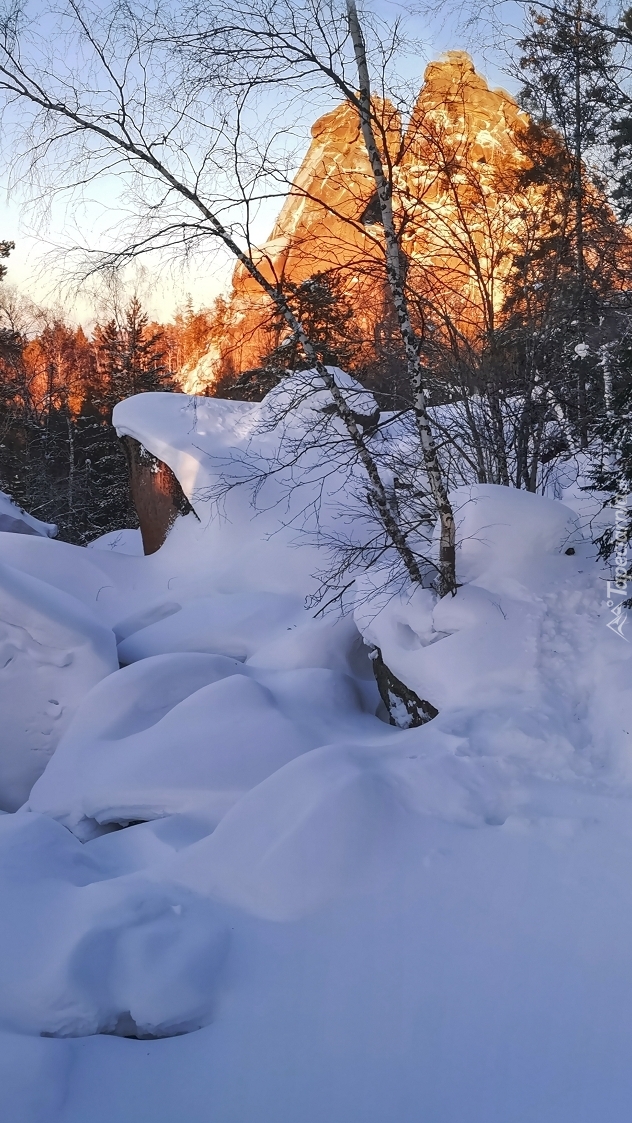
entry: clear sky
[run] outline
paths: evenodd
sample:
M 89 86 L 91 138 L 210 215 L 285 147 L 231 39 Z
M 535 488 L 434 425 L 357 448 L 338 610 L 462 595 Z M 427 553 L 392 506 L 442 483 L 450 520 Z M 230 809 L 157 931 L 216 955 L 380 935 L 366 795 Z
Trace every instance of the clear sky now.
M 105 180 L 92 188 L 90 200 L 85 203 L 80 214 L 71 212 L 60 203 L 53 203 L 49 213 L 25 208 L 18 190 L 0 198 L 0 237 L 15 241 L 16 247 L 8 262 L 9 270 L 7 280 L 38 302 L 50 307 L 63 302 L 67 315 L 89 326 L 95 315 L 95 297 L 90 292 L 76 293 L 69 284 L 69 278 L 55 251 L 79 239 L 92 246 L 99 241 L 103 231 L 116 225 L 119 205 L 115 186 Z M 216 255 L 210 246 L 187 267 L 177 266 L 167 257 L 148 259 L 142 272 L 135 270 L 127 274 L 127 283 L 136 286 L 151 314 L 167 321 L 190 293 L 195 307 L 207 306 L 229 283 L 233 263 Z M 432 24 L 418 16 L 410 19 L 411 33 L 423 43 L 420 53 L 411 54 L 403 63 L 404 77 L 421 86 L 425 64 L 448 49 L 468 49 L 479 70 L 493 86 L 513 87 L 502 67 L 502 56 L 491 47 L 483 48 L 480 30 L 478 36 L 459 27 L 456 18 L 436 19 Z M 275 202 L 262 210 L 256 228 L 263 241 L 281 205 Z M 504 4 L 508 24 L 520 22 L 520 4 Z M 387 5 L 381 0 L 379 14 L 386 15 Z M 399 4 L 388 4 L 395 11 L 401 9 Z M 313 118 L 319 114 L 315 106 Z

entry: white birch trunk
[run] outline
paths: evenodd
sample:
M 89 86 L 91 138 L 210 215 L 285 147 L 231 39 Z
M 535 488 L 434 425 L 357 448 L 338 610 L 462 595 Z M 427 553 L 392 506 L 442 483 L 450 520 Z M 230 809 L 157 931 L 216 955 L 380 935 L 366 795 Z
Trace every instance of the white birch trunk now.
M 610 421 L 613 417 L 613 391 L 612 368 L 612 356 L 608 343 L 601 348 L 600 364 L 602 368 L 603 376 L 604 400 L 606 415 Z
M 423 382 L 423 372 L 419 352 L 419 345 L 412 325 L 405 292 L 399 241 L 396 232 L 393 214 L 391 181 L 385 172 L 372 124 L 371 89 L 364 41 L 359 21 L 355 0 L 347 0 L 348 19 L 358 73 L 360 117 L 361 128 L 377 191 L 384 233 L 387 276 L 404 345 L 414 410 L 425 469 L 440 521 L 439 591 L 441 595 L 456 592 L 455 559 L 455 525 L 454 516 L 440 464 L 430 422 Z

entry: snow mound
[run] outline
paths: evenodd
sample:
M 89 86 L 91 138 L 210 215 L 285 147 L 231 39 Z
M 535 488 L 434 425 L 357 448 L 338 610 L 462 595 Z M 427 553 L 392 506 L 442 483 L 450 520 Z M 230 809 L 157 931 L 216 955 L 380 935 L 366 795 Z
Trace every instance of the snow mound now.
M 354 720 L 379 727 L 379 721 L 365 713 L 362 695 L 347 677 L 325 670 L 266 673 L 252 671 L 221 655 L 177 654 L 146 658 L 103 681 L 85 700 L 46 771 L 31 792 L 27 809 L 53 816 L 84 840 L 98 835 L 102 826 L 154 819 L 178 813 L 194 813 L 204 819 L 210 831 L 245 793 L 297 756 L 318 746 Z
M 306 754 L 276 772 L 246 795 L 227 813 L 213 834 L 178 854 L 167 866 L 169 876 L 200 894 L 229 903 L 268 920 L 290 921 L 310 913 L 344 893 L 353 895 L 390 870 L 401 832 L 411 812 L 473 827 L 502 824 L 514 804 L 511 776 L 492 766 L 460 759 L 454 754 L 460 742 L 435 731 L 425 736 L 416 730 L 404 737 L 374 730 L 359 744 L 338 744 Z
M 0 881 L 4 906 L 0 918 L 0 1016 L 5 1024 L 22 1033 L 51 1036 L 81 1036 L 98 1033 L 113 1033 L 125 1036 L 167 1036 L 198 1028 L 211 1018 L 215 980 L 225 953 L 228 937 L 225 923 L 209 905 L 176 886 L 158 885 L 142 877 L 110 879 L 74 837 L 51 819 L 34 814 L 0 818 Z M 25 874 L 21 861 L 29 852 L 35 859 Z
M 0 563 L 0 708 L 2 713 L 3 733 L 0 751 L 0 808 L 12 812 L 25 801 L 34 782 L 40 776 L 72 718 L 80 701 L 95 684 L 118 668 L 114 634 L 106 628 L 77 600 L 45 583 Z
M 440 711 L 439 727 L 468 739 L 469 752 L 519 762 L 531 774 L 583 777 L 619 785 L 631 782 L 632 760 L 627 730 L 632 727 L 632 684 L 624 679 L 631 669 L 632 647 L 607 629 L 606 576 L 596 568 L 592 543 L 581 536 L 574 513 L 556 501 L 498 486 L 482 485 L 457 492 L 453 497 L 459 524 L 458 574 L 463 583 L 454 596 L 438 600 L 426 590 L 375 591 L 366 581 L 360 587 L 355 618 L 364 638 L 382 648 L 383 657 L 393 672 Z
M 544 556 L 558 556 L 583 541 L 574 511 L 559 502 L 499 485 L 478 485 L 458 489 L 451 496 L 457 520 L 459 546 L 457 566 L 460 580 L 485 584 L 486 575 L 492 575 L 496 583 L 504 576 L 515 581 L 522 579 L 529 584 L 542 568 Z
M 119 643 L 119 658 L 124 665 L 154 655 L 180 651 L 191 651 L 219 653 L 242 660 L 253 654 L 263 641 L 268 641 L 277 633 L 292 627 L 303 614 L 302 602 L 298 598 L 269 593 L 244 593 L 192 599 L 176 611 L 135 631 Z
M 14 503 L 10 496 L 0 491 L 0 532 L 5 532 L 28 535 L 34 535 L 53 538 L 58 534 L 56 525 L 43 522 L 26 512 Z
M 46 583 L 78 600 L 108 627 L 118 618 L 129 612 L 151 594 L 151 578 L 144 564 L 145 559 L 105 550 L 91 550 L 68 543 L 41 537 L 29 537 L 0 533 L 0 561 L 22 572 Z
M 260 411 L 264 420 L 287 416 L 291 416 L 291 425 L 296 429 L 313 424 L 332 403 L 331 393 L 324 380 L 315 370 L 295 371 L 291 376 L 285 378 L 269 391 L 261 403 Z M 379 407 L 373 394 L 369 392 L 354 378 L 338 367 L 330 365 L 327 369 L 349 408 L 360 417 L 369 418 L 379 413 Z
M 104 550 L 142 557 L 144 553 L 141 532 L 137 529 L 123 529 L 109 532 L 88 543 L 87 548 L 95 550 Z

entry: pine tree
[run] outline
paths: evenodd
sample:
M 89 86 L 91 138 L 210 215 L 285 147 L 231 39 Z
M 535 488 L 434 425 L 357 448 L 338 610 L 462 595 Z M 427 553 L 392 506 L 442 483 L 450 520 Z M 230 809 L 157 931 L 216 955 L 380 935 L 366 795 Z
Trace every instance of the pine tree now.
M 288 283 L 286 287 L 287 301 L 311 340 L 319 360 L 328 366 L 338 366 L 348 371 L 354 370 L 361 348 L 361 340 L 356 337 L 352 327 L 354 316 L 353 308 L 345 293 L 343 280 L 331 272 L 316 274 L 299 283 Z M 288 371 L 306 369 L 308 364 L 298 337 L 290 332 L 284 319 L 276 313 L 271 324 L 271 334 L 276 342 L 264 359 L 261 367 L 242 373 L 229 388 L 222 379 L 221 394 L 259 401 Z
M 84 535 L 93 538 L 110 530 L 137 526 L 137 517 L 129 494 L 127 465 L 124 452 L 111 423 L 112 410 L 118 401 L 136 394 L 155 391 L 172 391 L 177 387 L 166 365 L 162 331 L 150 329 L 148 318 L 137 297 L 133 297 L 125 310 L 121 325 L 113 319 L 103 326 L 97 324 L 94 334 L 96 369 L 90 396 L 84 401 L 78 423 L 81 436 L 89 500 L 90 519 Z
M 607 137 L 613 110 L 612 99 L 618 68 L 614 58 L 615 37 L 601 26 L 599 10 L 592 0 L 565 0 L 541 10 L 530 8 L 528 32 L 518 44 L 522 52 L 519 72 L 523 79 L 520 101 L 538 124 L 553 127 L 561 136 L 571 159 L 571 183 L 575 212 L 575 248 L 578 279 L 581 283 L 584 267 L 582 238 L 583 212 L 587 189 L 586 166 Z
M 564 0 L 542 9 L 530 8 L 528 31 L 519 45 L 522 52 L 519 71 L 524 80 L 520 100 L 539 126 L 553 130 L 561 137 L 567 159 L 557 162 L 556 175 L 562 174 L 571 206 L 557 235 L 564 239 L 572 257 L 572 271 L 562 270 L 564 294 L 565 318 L 573 330 L 565 340 L 567 351 L 565 357 L 572 367 L 576 381 L 576 414 L 579 443 L 586 447 L 589 435 L 589 386 L 591 379 L 588 338 L 591 325 L 602 312 L 595 307 L 594 275 L 586 242 L 590 212 L 595 203 L 594 166 L 590 177 L 589 165 L 608 137 L 613 109 L 612 101 L 618 70 L 614 57 L 615 37 L 602 26 L 599 10 L 593 0 Z
M 138 300 L 130 301 L 120 325 L 114 321 L 96 328 L 93 341 L 88 339 L 82 329 L 71 327 L 55 317 L 37 335 L 26 341 L 13 326 L 0 330 L 0 489 L 7 490 L 19 504 L 46 521 L 57 523 L 61 539 L 83 544 L 110 530 L 138 525 L 128 492 L 128 473 L 124 452 L 111 423 L 112 408 L 121 398 L 140 392 L 175 389 L 173 379 L 164 362 L 163 329 L 150 323 Z M 0 257 L 7 256 L 11 244 L 0 242 Z M 0 264 L 0 280 L 5 267 Z
M 102 378 L 103 408 L 111 410 L 118 401 L 140 393 L 155 391 L 172 391 L 177 387 L 166 363 L 162 329 L 150 330 L 148 318 L 137 297 L 133 297 L 125 310 L 123 321 L 120 325 L 113 319 L 104 326 L 97 325 L 95 329 L 95 341 L 98 365 Z
M 612 156 L 614 185 L 612 196 L 623 221 L 628 222 L 632 214 L 632 97 L 629 91 L 629 84 L 619 79 L 612 84 L 610 95 L 612 114 L 609 142 Z M 629 50 L 632 43 L 632 7 L 622 12 L 618 26 L 613 31 L 615 42 L 621 50 L 622 59 L 621 74 L 623 78 L 629 78 Z

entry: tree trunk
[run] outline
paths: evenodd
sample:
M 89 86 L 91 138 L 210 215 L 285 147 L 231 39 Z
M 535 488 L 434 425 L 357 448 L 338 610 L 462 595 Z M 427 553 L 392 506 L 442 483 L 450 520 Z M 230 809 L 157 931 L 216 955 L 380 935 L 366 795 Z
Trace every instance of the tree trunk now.
M 575 23 L 575 49 L 574 168 L 575 225 L 577 283 L 578 289 L 578 316 L 580 331 L 580 344 L 585 344 L 586 326 L 586 312 L 584 226 L 582 152 L 582 116 L 581 63 L 582 1 L 577 0 Z M 581 449 L 588 446 L 587 388 L 584 356 L 578 358 L 577 388 L 578 398 L 578 427 Z
M 608 346 L 606 343 L 601 349 L 601 357 L 600 364 L 602 368 L 603 378 L 604 400 L 606 415 L 609 420 L 613 419 L 614 415 L 612 407 L 613 401 L 613 386 L 611 360 L 611 354 Z
M 74 489 L 75 467 L 74 428 L 74 422 L 70 415 L 68 407 L 66 405 L 66 418 L 68 438 L 68 462 L 69 468 L 68 473 L 67 494 L 68 516 L 68 528 L 71 535 L 74 528 Z
M 386 174 L 373 128 L 372 119 L 371 88 L 364 41 L 354 0 L 347 0 L 347 13 L 354 50 L 359 82 L 360 124 L 377 191 L 385 241 L 386 271 L 405 351 L 413 404 L 419 438 L 430 489 L 439 517 L 441 529 L 439 559 L 439 594 L 443 595 L 456 592 L 455 559 L 455 521 L 430 424 L 424 387 L 419 345 L 412 324 L 406 297 L 399 242 L 395 228 L 392 203 L 392 187 L 390 179 Z

